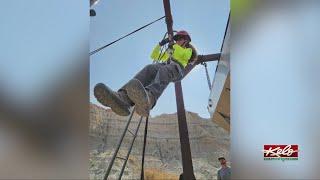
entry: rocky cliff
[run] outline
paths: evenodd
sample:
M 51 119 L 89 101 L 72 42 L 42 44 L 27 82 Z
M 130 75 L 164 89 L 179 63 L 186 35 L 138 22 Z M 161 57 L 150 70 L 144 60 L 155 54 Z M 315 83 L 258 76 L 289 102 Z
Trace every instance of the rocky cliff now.
M 219 127 L 210 120 L 201 118 L 196 113 L 188 112 L 186 114 L 188 125 L 189 135 L 195 173 L 197 179 L 212 179 L 216 178 L 216 172 L 219 167 L 217 159 L 220 156 L 224 156 L 229 160 L 229 134 L 223 129 Z M 180 145 L 177 117 L 176 114 L 165 114 L 149 118 L 149 120 L 145 165 L 146 173 L 157 170 L 162 173 L 168 173 L 171 177 L 176 175 L 176 179 L 182 171 Z M 90 122 L 89 137 L 90 159 L 90 165 L 89 170 L 91 179 L 101 179 L 103 176 L 113 151 L 116 146 L 127 121 L 128 117 L 122 117 L 115 114 L 109 109 L 105 109 L 91 103 L 90 108 Z M 123 179 L 139 179 L 140 167 L 145 122 L 143 119 L 130 157 L 127 166 Z M 124 157 L 132 138 L 131 134 L 127 132 L 120 151 L 121 156 Z M 110 177 L 115 178 L 121 167 L 121 160 L 116 160 L 112 173 Z M 136 128 L 140 117 L 135 114 L 129 127 L 133 133 Z M 151 176 L 156 178 L 156 175 Z

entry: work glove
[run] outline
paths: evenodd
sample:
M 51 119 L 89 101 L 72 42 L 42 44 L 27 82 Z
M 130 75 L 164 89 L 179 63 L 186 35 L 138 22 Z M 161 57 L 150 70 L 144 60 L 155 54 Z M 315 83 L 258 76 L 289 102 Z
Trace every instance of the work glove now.
M 168 43 L 169 43 L 169 39 L 167 38 L 164 39 L 160 42 L 159 43 L 160 46 L 162 46 Z

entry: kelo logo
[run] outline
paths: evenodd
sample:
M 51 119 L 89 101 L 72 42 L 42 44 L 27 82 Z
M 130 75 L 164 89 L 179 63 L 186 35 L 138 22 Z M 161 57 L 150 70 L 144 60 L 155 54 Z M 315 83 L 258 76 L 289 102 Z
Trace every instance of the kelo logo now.
M 263 149 L 264 156 L 264 160 L 283 160 L 281 161 L 288 160 L 298 160 L 298 151 L 299 153 L 298 145 L 264 145 L 264 151 Z

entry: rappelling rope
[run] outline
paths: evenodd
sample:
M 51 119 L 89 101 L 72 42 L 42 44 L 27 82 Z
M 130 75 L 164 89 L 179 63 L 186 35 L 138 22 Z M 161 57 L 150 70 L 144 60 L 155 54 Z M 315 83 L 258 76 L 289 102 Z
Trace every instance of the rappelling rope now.
M 166 17 L 164 16 L 162 17 L 157 19 L 137 29 L 127 34 L 112 42 L 108 43 L 108 44 L 101 47 L 89 53 L 90 56 L 96 53 L 109 46 L 117 42 L 126 37 L 130 36 L 130 35 L 135 33 L 141 30 L 154 23 Z
M 170 61 L 172 57 L 172 50 L 169 49 L 169 45 L 167 44 L 165 45 L 163 45 L 160 50 L 160 53 L 158 57 L 157 62 L 160 62 L 162 58 L 165 54 L 166 52 L 170 52 L 168 53 L 169 55 L 169 61 L 166 62 L 170 62 Z M 167 37 L 168 33 L 169 32 L 166 32 L 163 37 L 161 41 L 165 39 Z M 174 30 L 173 32 L 176 33 L 174 32 L 178 32 Z
M 142 156 L 141 169 L 140 180 L 144 180 L 144 166 L 145 156 L 145 152 L 147 140 L 148 125 L 149 115 L 146 119 L 145 126 L 144 134 L 143 149 Z
M 211 91 L 212 88 L 211 83 L 210 77 L 208 71 L 207 65 L 204 61 L 204 63 L 200 63 L 205 67 L 206 76 L 209 89 Z
M 166 51 L 167 51 L 168 48 L 167 45 L 163 45 L 160 50 L 159 56 L 158 57 L 157 62 L 161 61 L 162 57 L 164 56 Z M 167 32 L 166 32 L 163 37 L 161 41 L 165 39 L 167 35 Z

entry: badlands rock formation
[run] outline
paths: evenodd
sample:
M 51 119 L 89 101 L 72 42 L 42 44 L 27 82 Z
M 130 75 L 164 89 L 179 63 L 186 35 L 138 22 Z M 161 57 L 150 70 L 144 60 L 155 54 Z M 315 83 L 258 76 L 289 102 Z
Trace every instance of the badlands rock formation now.
M 150 177 L 158 179 L 162 177 L 166 172 L 171 179 L 178 179 L 179 175 L 182 171 L 179 135 L 177 118 L 176 114 L 162 114 L 162 115 L 150 118 L 149 121 L 147 142 L 145 163 L 146 177 Z M 229 145 L 230 147 L 229 135 L 226 131 L 209 120 L 202 118 L 195 113 L 187 112 L 187 118 L 194 170 L 197 179 L 215 179 L 217 170 L 219 169 L 219 163 L 216 159 L 220 156 L 225 156 L 229 161 Z M 109 109 L 105 109 L 91 103 L 90 108 L 90 125 L 89 134 L 90 164 L 89 171 L 91 179 L 102 179 L 109 161 L 127 121 L 127 117 L 118 116 Z M 139 179 L 140 175 L 141 161 L 141 154 L 142 150 L 145 121 L 143 120 L 125 171 L 122 179 Z M 127 133 L 120 151 L 120 156 L 125 157 L 128 148 L 132 137 L 131 133 Z M 121 168 L 122 160 L 117 159 L 115 163 L 114 167 L 110 175 L 111 179 L 115 179 Z M 136 128 L 140 117 L 135 114 L 129 127 L 133 133 Z

